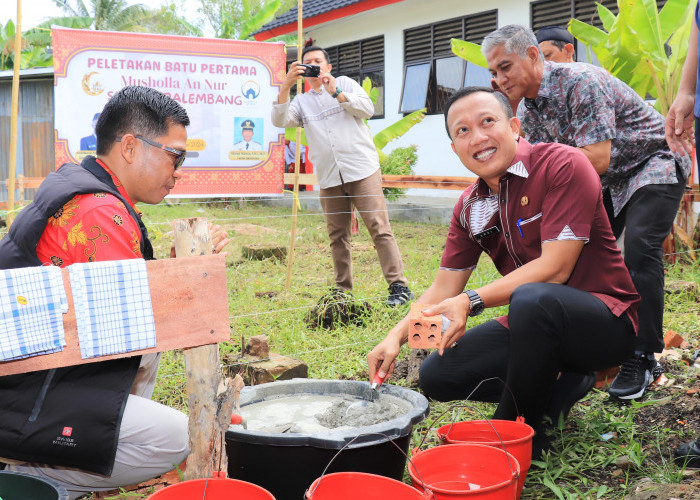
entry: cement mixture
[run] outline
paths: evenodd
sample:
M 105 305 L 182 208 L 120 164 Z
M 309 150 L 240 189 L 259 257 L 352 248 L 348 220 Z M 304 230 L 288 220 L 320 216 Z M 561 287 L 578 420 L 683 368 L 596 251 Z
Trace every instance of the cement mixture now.
M 411 407 L 409 403 L 394 396 L 382 394 L 373 402 L 367 401 L 365 405 L 362 399 L 354 396 L 338 394 L 331 395 L 300 394 L 292 396 L 280 397 L 241 407 L 241 415 L 246 421 L 248 430 L 278 433 L 297 433 L 310 434 L 327 432 L 331 430 L 344 430 L 371 425 L 387 421 L 408 413 Z

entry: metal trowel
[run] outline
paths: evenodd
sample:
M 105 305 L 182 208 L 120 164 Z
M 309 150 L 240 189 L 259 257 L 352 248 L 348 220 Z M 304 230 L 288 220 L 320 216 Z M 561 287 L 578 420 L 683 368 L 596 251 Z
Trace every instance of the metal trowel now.
M 355 402 L 349 405 L 346 411 L 346 414 L 351 411 L 355 411 L 356 409 L 366 407 L 370 402 L 374 402 L 379 396 L 377 388 L 384 382 L 384 378 L 380 377 L 378 371 L 374 377 L 370 385 L 369 390 L 365 392 L 363 400 Z

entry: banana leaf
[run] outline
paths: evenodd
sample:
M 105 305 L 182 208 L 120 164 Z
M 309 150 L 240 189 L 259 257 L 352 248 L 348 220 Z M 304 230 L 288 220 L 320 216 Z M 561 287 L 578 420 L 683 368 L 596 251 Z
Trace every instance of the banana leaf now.
M 285 139 L 294 142 L 297 140 L 296 133 L 296 127 L 285 128 Z M 305 131 L 302 127 L 301 138 L 301 144 L 303 145 L 308 146 Z
M 387 127 L 375 135 L 373 139 L 376 148 L 380 152 L 391 141 L 398 138 L 407 132 L 410 128 L 419 123 L 424 119 L 427 109 L 425 108 L 413 112 Z
M 602 4 L 597 2 L 597 8 L 598 14 L 602 22 L 604 30 L 609 32 L 612 28 L 614 22 L 615 22 L 616 18 L 615 14 Z
M 659 22 L 662 40 L 668 40 L 673 34 L 677 30 L 685 24 L 692 17 L 695 5 L 695 2 L 684 0 L 668 0 L 659 13 Z
M 377 101 L 379 93 L 378 89 L 372 85 L 371 79 L 366 76 L 362 83 L 362 87 L 369 96 L 374 106 L 376 106 Z
M 472 63 L 484 68 L 488 69 L 488 63 L 481 51 L 481 46 L 477 44 L 463 40 L 452 38 L 451 43 L 452 52 L 456 55 Z
M 258 29 L 274 17 L 275 14 L 281 5 L 279 0 L 272 0 L 261 7 L 261 9 L 251 18 L 247 20 L 241 29 L 241 33 L 239 39 L 244 40 L 250 37 L 250 34 Z

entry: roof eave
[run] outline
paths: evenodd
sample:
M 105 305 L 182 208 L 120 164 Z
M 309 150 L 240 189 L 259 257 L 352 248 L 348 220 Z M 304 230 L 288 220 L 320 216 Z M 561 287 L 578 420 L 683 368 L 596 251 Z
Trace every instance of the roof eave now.
M 304 19 L 302 25 L 306 28 L 332 21 L 377 8 L 404 1 L 405 0 L 363 0 L 363 1 L 311 17 Z M 258 41 L 264 41 L 271 38 L 292 33 L 297 30 L 297 22 L 292 22 L 263 31 L 254 34 L 254 38 Z

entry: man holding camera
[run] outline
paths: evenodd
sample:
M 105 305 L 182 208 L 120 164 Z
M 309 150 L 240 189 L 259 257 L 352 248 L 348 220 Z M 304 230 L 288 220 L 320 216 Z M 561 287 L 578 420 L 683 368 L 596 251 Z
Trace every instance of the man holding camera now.
M 308 46 L 302 52 L 303 65 L 298 61 L 292 63 L 279 92 L 278 101 L 273 105 L 272 122 L 278 127 L 304 126 L 309 147 L 309 158 L 316 166 L 320 188 L 320 199 L 326 218 L 334 265 L 336 288 L 343 293 L 353 288 L 351 256 L 351 218 L 353 205 L 357 208 L 373 240 L 384 276 L 389 286 L 388 306 L 402 305 L 414 298 L 404 277 L 401 256 L 390 226 L 386 205 L 381 186 L 381 174 L 378 156 L 369 129 L 363 121 L 373 115 L 374 107 L 368 95 L 356 81 L 344 76 L 332 77 L 329 56 L 325 50 L 316 46 Z M 311 89 L 290 102 L 290 90 L 300 76 L 305 76 Z

